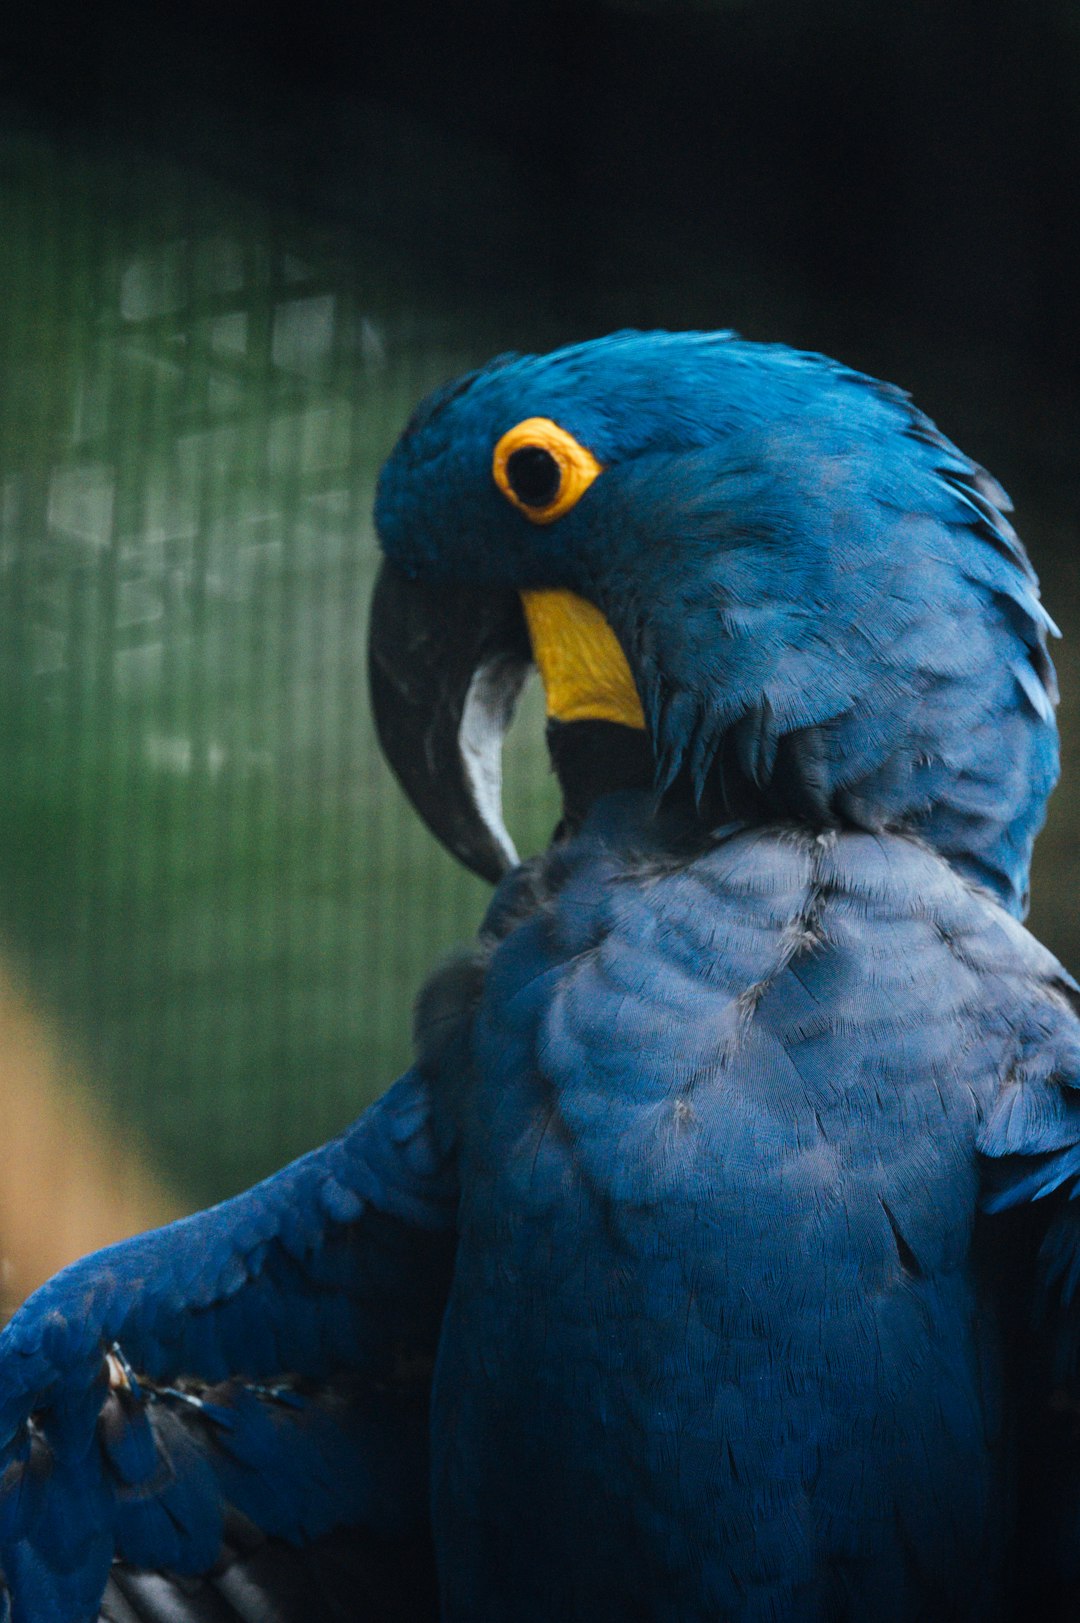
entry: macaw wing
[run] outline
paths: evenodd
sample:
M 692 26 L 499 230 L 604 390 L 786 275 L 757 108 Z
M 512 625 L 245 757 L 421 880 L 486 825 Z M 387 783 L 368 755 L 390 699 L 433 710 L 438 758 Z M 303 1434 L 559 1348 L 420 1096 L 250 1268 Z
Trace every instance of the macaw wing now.
M 76 1623 L 96 1617 L 111 1563 L 177 1575 L 208 1574 L 221 1561 L 226 1525 L 238 1521 L 271 1538 L 302 1546 L 344 1525 L 364 1528 L 363 1539 L 412 1543 L 427 1536 L 427 1388 L 453 1260 L 456 1184 L 451 1156 L 436 1143 L 426 1083 L 410 1073 L 344 1135 L 230 1202 L 85 1259 L 50 1282 L 24 1305 L 0 1337 L 0 1557 L 13 1623 Z M 204 1608 L 161 1615 L 214 1616 Z
M 386 1542 L 355 1528 L 341 1529 L 301 1548 L 263 1537 L 248 1525 L 231 1520 L 220 1560 L 211 1573 L 193 1579 L 114 1566 L 103 1600 L 99 1623 L 433 1623 L 438 1614 L 433 1562 L 427 1536 Z

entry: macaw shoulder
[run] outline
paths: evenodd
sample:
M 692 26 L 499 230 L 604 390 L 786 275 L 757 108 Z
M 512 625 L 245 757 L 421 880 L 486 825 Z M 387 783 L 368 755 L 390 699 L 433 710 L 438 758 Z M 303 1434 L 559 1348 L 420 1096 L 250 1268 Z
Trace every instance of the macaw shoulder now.
M 525 919 L 514 924 L 487 962 L 471 1032 L 472 1080 L 460 1103 L 463 1165 L 496 1178 L 512 1201 L 544 1205 L 576 1178 L 628 1208 L 708 1209 L 718 1222 L 768 1210 L 770 1224 L 821 1225 L 828 1210 L 892 1235 L 907 1261 L 932 1270 L 966 1253 L 979 1194 L 979 1148 L 994 1157 L 1074 1143 L 1079 1133 L 1071 1081 L 1080 1075 L 1080 1033 L 1070 978 L 1016 921 L 918 841 L 850 832 L 820 837 L 786 828 L 731 831 L 695 856 L 674 857 L 600 818 L 578 840 L 549 856 Z

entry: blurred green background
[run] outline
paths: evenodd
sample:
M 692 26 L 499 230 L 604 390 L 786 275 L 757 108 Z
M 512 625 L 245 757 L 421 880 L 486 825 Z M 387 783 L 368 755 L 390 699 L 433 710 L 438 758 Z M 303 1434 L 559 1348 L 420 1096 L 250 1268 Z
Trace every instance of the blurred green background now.
M 28 135 L 9 137 L 1 155 L 7 182 L 0 200 L 2 534 L 0 620 L 0 885 L 4 938 L 25 982 L 59 1016 L 90 1076 L 186 1200 L 205 1204 L 338 1130 L 409 1062 L 411 1002 L 429 965 L 478 923 L 487 887 L 463 874 L 421 828 L 377 754 L 366 698 L 366 618 L 377 553 L 370 517 L 376 471 L 419 396 L 490 349 L 483 319 L 402 305 L 376 261 L 360 264 L 304 224 L 158 162 L 87 156 Z M 558 815 L 534 697 L 508 755 L 508 813 L 526 848 L 544 841 Z
M 55 7 L 0 26 L 0 925 L 3 969 L 46 1048 L 64 1057 L 41 1085 L 86 1119 L 118 1170 L 137 1162 L 166 1209 L 219 1199 L 340 1128 L 408 1062 L 411 1002 L 430 964 L 476 926 L 486 888 L 458 871 L 416 822 L 374 748 L 364 674 L 367 600 L 377 558 L 369 513 L 377 469 L 416 400 L 436 383 L 504 348 L 538 348 L 621 325 L 724 326 L 829 352 L 906 385 L 956 439 L 1013 487 L 1019 523 L 1068 640 L 1060 647 L 1066 782 L 1039 850 L 1032 924 L 1056 950 L 1080 965 L 1080 604 L 1075 189 L 1080 179 L 1080 29 L 1070 8 L 1045 1 L 973 34 L 965 5 L 914 6 L 888 16 L 850 5 L 581 3 L 532 12 L 499 4 L 380 13 L 321 1 L 277 29 L 242 5 L 115 6 L 70 24 Z M 557 814 L 533 692 L 507 749 L 508 820 L 524 850 L 544 842 Z M 0 1089 L 19 1089 L 0 1001 Z M 67 1213 L 71 1244 L 103 1237 Z M 46 1181 L 57 1147 L 41 1143 Z

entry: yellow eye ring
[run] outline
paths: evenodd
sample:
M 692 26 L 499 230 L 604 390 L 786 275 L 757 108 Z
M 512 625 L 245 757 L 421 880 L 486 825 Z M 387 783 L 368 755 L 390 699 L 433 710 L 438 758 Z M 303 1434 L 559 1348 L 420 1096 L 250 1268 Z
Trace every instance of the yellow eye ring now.
M 493 477 L 502 494 L 532 522 L 541 525 L 553 522 L 573 507 L 603 469 L 597 459 L 571 435 L 549 418 L 533 417 L 522 421 L 503 435 L 495 446 L 492 467 Z

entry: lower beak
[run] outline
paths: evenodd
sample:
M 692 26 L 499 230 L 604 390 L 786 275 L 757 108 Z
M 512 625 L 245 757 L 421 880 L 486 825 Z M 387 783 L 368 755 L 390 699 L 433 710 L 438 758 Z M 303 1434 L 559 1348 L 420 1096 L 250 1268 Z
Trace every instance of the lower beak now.
M 385 560 L 375 586 L 369 628 L 369 670 L 374 721 L 381 747 L 412 804 L 437 838 L 468 868 L 494 883 L 519 860 L 503 821 L 501 797 L 501 747 L 532 659 L 520 598 L 513 590 L 420 584 Z

